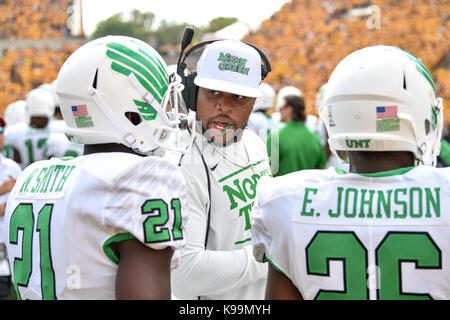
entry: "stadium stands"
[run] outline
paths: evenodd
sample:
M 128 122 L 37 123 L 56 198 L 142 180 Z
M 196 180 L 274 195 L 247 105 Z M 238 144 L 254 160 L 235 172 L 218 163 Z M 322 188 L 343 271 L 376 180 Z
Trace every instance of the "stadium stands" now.
M 277 89 L 287 85 L 297 86 L 303 91 L 308 107 L 308 113 L 314 113 L 314 103 L 317 91 L 327 80 L 331 72 L 339 61 L 351 52 L 363 47 L 380 44 L 398 46 L 421 58 L 434 77 L 438 94 L 446 100 L 450 99 L 450 41 L 450 28 L 449 24 L 450 2 L 445 0 L 420 1 L 416 0 L 397 1 L 393 0 L 375 0 L 323 1 L 293 0 L 285 5 L 269 19 L 263 22 L 259 30 L 242 39 L 261 48 L 269 56 L 273 70 L 266 80 Z M 351 10 L 357 8 L 366 9 L 375 4 L 379 9 L 379 17 L 375 11 L 370 15 L 354 14 L 359 10 Z M 448 109 L 445 115 L 446 122 L 450 122 L 450 113 Z M 368 27 L 376 26 L 378 17 L 380 29 Z
M 0 38 L 17 39 L 32 39 L 55 38 L 59 38 L 63 37 L 66 29 L 67 12 L 66 10 L 72 0 L 2 0 L 0 3 Z
M 66 25 L 67 15 L 67 9 L 72 0 L 0 0 L 0 41 L 9 42 L 0 48 L 0 113 L 2 114 L 7 105 L 16 100 L 24 99 L 27 92 L 43 83 L 49 83 L 55 79 L 61 66 L 66 59 L 79 45 L 75 44 L 66 44 L 65 38 L 67 29 Z M 41 43 L 45 39 L 54 39 L 57 44 L 51 48 Z
M 314 102 L 318 88 L 325 83 L 336 64 L 350 52 L 366 46 L 381 44 L 398 46 L 422 58 L 434 77 L 438 94 L 446 100 L 450 100 L 450 21 L 450 2 L 446 0 L 432 0 L 428 1 L 410 0 L 401 1 L 391 0 L 353 0 L 343 1 L 325 0 L 321 1 L 299 0 L 291 0 L 269 19 L 263 22 L 259 30 L 247 36 L 244 40 L 261 48 L 271 60 L 272 71 L 266 81 L 277 90 L 285 85 L 292 85 L 302 89 L 308 108 L 308 113 L 315 113 Z M 24 98 L 28 91 L 43 83 L 51 82 L 55 78 L 62 63 L 79 45 L 65 43 L 67 10 L 71 0 L 0 0 L 0 39 L 60 39 L 62 44 L 59 49 L 33 45 L 28 47 L 9 46 L 0 52 L 0 114 L 9 103 Z M 370 22 L 375 26 L 373 19 L 378 19 L 380 29 L 370 28 Z M 367 14 L 375 4 L 379 9 L 379 17 L 375 11 L 371 14 Z M 445 121 L 450 123 L 450 110 L 446 108 Z

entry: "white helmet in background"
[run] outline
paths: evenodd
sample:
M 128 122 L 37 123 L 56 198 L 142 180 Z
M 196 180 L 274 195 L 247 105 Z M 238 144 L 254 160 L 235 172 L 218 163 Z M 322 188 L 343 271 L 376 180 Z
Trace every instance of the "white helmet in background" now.
M 348 160 L 347 151 L 408 151 L 414 154 L 416 165 L 435 165 L 440 148 L 443 120 L 443 106 L 442 99 L 436 97 L 436 90 L 430 72 L 418 58 L 396 47 L 384 46 L 375 46 L 358 50 L 342 60 L 330 76 L 325 93 L 325 100 L 319 112 L 328 130 L 330 149 L 344 161 Z
M 56 93 L 56 80 L 51 83 L 49 83 L 41 84 L 38 88 L 44 89 L 51 93 L 52 96 L 54 100 L 55 107 L 58 107 L 59 105 L 59 98 Z
M 27 122 L 28 118 L 26 108 L 26 101 L 24 100 L 19 100 L 12 103 L 7 106 L 4 112 L 4 119 L 6 123 L 7 126 L 22 122 Z
M 41 88 L 37 88 L 32 90 L 27 94 L 26 101 L 26 110 L 29 117 L 45 117 L 49 118 L 53 116 L 55 108 L 54 100 L 52 94 L 48 91 Z
M 302 97 L 302 93 L 298 88 L 291 86 L 287 86 L 282 88 L 278 91 L 277 98 L 276 110 L 279 112 L 281 108 L 284 105 L 285 101 L 285 97 L 292 95 Z
M 273 108 L 275 99 L 276 93 L 272 86 L 268 84 L 264 83 L 260 83 L 260 87 L 262 94 L 262 96 L 257 98 L 256 99 L 254 104 L 253 111 L 265 110 L 269 110 Z
M 67 60 L 62 67 L 57 78 L 56 91 L 60 99 L 60 107 L 67 126 L 65 132 L 75 143 L 88 144 L 119 143 L 131 148 L 137 152 L 146 153 L 161 147 L 184 152 L 186 148 L 179 149 L 178 146 L 168 145 L 166 141 L 177 142 L 173 137 L 189 124 L 180 91 L 182 87 L 180 77 L 169 77 L 166 64 L 156 50 L 144 42 L 130 37 L 122 36 L 107 36 L 90 42 L 77 49 Z

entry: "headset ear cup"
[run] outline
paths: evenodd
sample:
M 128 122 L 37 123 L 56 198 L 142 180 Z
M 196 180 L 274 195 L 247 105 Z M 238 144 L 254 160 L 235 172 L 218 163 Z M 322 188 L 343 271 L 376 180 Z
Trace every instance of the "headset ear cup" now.
M 198 73 L 194 72 L 193 73 L 186 77 L 186 86 L 184 91 L 182 92 L 186 91 L 186 99 L 183 95 L 183 98 L 185 98 L 185 103 L 187 104 L 189 109 L 193 111 L 196 111 L 197 96 L 198 90 L 198 86 L 195 85 L 194 80 L 197 74 Z
M 192 83 L 190 96 L 192 109 L 193 111 L 197 111 L 197 99 L 198 91 L 199 87 L 198 86 L 194 84 L 193 80 L 192 79 Z

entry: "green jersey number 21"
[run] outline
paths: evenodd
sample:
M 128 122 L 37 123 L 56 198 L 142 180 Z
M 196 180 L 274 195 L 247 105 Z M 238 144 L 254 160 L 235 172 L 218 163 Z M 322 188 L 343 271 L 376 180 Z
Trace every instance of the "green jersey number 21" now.
M 10 244 L 18 244 L 19 229 L 22 231 L 22 257 L 14 259 L 13 273 L 14 285 L 19 298 L 21 298 L 18 286 L 27 287 L 32 271 L 32 255 L 33 239 L 35 227 L 35 220 L 32 203 L 23 203 L 16 208 L 11 216 L 9 227 L 9 240 Z M 37 216 L 36 230 L 39 234 L 41 281 L 42 299 L 47 300 L 56 300 L 55 289 L 55 277 L 51 259 L 50 244 L 50 221 L 53 208 L 53 204 L 45 204 L 39 212 Z

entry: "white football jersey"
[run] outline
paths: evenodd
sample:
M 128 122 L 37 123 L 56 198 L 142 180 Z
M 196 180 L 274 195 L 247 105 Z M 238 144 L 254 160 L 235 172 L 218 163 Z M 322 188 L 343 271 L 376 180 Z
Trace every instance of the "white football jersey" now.
M 51 118 L 49 122 L 48 126 L 51 132 L 58 133 L 64 133 L 64 130 L 67 126 L 64 120 L 59 120 L 52 118 Z
M 275 178 L 261 178 L 258 185 L 252 232 L 255 257 L 259 260 L 269 261 L 280 271 L 290 278 L 305 299 L 450 299 L 450 218 L 449 197 L 450 168 L 438 168 L 421 166 L 370 174 L 349 174 L 336 169 L 302 171 Z
M 65 134 L 61 133 L 52 133 L 48 138 L 46 144 L 46 153 L 47 158 L 54 157 L 75 157 L 83 155 L 84 145 L 73 142 L 68 139 Z
M 28 124 L 21 122 L 5 128 L 5 146 L 10 147 L 14 147 L 19 152 L 21 159 L 21 163 L 18 163 L 23 169 L 33 162 L 48 159 L 45 155 L 47 137 L 52 133 L 48 126 L 45 128 L 39 129 L 30 127 Z
M 22 170 L 18 164 L 12 160 L 7 158 L 0 154 L 0 185 L 4 184 L 7 180 L 12 179 L 16 179 L 20 174 Z M 0 243 L 6 243 L 4 238 L 5 233 L 3 229 L 4 217 L 3 215 L 0 215 Z M 5 204 L 8 198 L 9 192 L 0 195 L 0 204 Z
M 258 135 L 265 144 L 267 144 L 267 134 L 269 130 L 275 129 L 275 126 L 273 122 L 271 117 L 266 116 L 263 112 L 252 112 L 250 115 L 249 120 L 248 118 L 247 128 L 251 130 Z
M 184 178 L 179 168 L 162 159 L 154 157 L 142 157 L 126 153 L 98 153 L 65 160 L 55 158 L 35 163 L 26 168 L 19 178 L 9 197 L 6 210 L 7 232 L 7 248 L 16 291 L 21 299 L 115 299 L 115 283 L 119 260 L 112 249 L 111 244 L 130 239 L 136 239 L 152 249 L 162 249 L 169 247 L 176 249 L 184 245 L 186 236 L 184 230 L 186 201 L 186 187 Z

